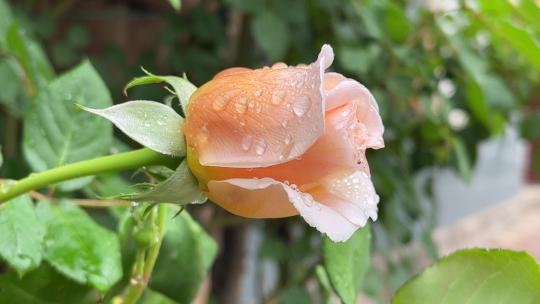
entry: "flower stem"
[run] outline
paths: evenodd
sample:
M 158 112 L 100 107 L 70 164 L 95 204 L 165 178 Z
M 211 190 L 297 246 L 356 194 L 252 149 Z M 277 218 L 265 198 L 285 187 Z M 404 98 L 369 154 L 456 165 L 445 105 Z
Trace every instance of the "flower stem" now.
M 126 290 L 125 295 L 121 303 L 124 304 L 135 304 L 141 297 L 149 281 L 156 261 L 158 257 L 162 242 L 165 234 L 168 210 L 167 204 L 161 204 L 157 206 L 157 218 L 155 219 L 157 228 L 158 241 L 145 251 L 142 247 L 138 249 L 134 265 L 132 279 Z
M 83 161 L 62 166 L 38 173 L 32 173 L 27 177 L 14 183 L 13 185 L 4 188 L 0 187 L 0 203 L 5 202 L 17 196 L 32 190 L 38 189 L 55 183 L 85 176 L 95 175 L 108 172 L 113 172 L 138 168 L 143 166 L 158 165 L 163 165 L 174 168 L 179 164 L 180 158 L 174 158 L 154 151 L 146 148 L 138 150 L 111 155 Z

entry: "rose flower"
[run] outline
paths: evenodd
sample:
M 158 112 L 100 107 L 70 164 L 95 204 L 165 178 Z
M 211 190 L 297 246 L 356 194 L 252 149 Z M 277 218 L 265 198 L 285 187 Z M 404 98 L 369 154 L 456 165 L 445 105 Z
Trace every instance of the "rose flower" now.
M 190 99 L 184 129 L 188 150 L 188 162 L 202 189 L 211 200 L 235 215 L 252 218 L 279 218 L 300 214 L 306 222 L 336 241 L 345 241 L 359 228 L 364 226 L 369 218 L 376 220 L 379 197 L 375 192 L 365 154 L 367 148 L 384 148 L 382 136 L 384 129 L 374 97 L 363 85 L 338 73 L 324 73 L 334 60 L 333 49 L 324 44 L 316 62 L 309 65 L 288 66 L 282 62 L 261 69 L 233 68 L 224 70 L 194 92 Z

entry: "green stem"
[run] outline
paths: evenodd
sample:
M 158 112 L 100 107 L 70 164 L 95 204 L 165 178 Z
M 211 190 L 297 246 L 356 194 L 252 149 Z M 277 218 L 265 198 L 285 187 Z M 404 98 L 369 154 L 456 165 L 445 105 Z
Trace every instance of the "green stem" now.
M 145 166 L 156 165 L 164 165 L 175 169 L 181 158 L 175 158 L 144 148 L 138 150 L 116 154 L 70 164 L 38 173 L 34 173 L 8 187 L 0 188 L 0 203 L 8 201 L 10 199 L 29 191 L 38 189 L 55 183 L 85 176 L 89 176 L 109 172 L 113 172 L 134 169 Z
M 141 297 L 148 283 L 158 256 L 165 233 L 168 213 L 167 205 L 163 204 L 158 205 L 156 224 L 157 227 L 158 241 L 147 250 L 145 254 L 138 254 L 134 266 L 134 271 L 132 281 L 126 290 L 122 304 L 135 304 Z

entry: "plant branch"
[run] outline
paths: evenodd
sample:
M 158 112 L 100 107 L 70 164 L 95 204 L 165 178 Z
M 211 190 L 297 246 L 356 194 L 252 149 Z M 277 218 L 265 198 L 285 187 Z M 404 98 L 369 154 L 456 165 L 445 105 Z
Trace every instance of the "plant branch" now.
M 167 205 L 163 204 L 159 204 L 157 212 L 157 217 L 155 221 L 157 228 L 158 241 L 147 249 L 141 248 L 138 249 L 134 266 L 132 278 L 129 285 L 126 290 L 125 296 L 121 304 L 135 304 L 142 295 L 149 281 L 158 256 L 165 233 L 168 213 Z
M 175 169 L 181 158 L 174 158 L 145 148 L 138 150 L 101 157 L 70 164 L 62 166 L 38 173 L 34 173 L 8 187 L 0 186 L 0 203 L 4 202 L 21 194 L 53 184 L 64 181 L 85 176 L 89 176 L 109 172 L 113 172 L 134 169 L 145 166 L 158 165 L 164 165 Z

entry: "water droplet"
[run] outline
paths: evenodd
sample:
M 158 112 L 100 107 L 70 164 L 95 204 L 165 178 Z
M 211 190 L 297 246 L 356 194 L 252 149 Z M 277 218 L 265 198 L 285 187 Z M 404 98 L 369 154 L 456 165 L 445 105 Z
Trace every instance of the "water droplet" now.
M 293 107 L 293 111 L 296 116 L 301 117 L 308 112 L 311 106 L 311 101 L 308 95 L 302 95 L 298 97 L 294 100 Z
M 209 136 L 209 132 L 208 127 L 206 124 L 202 126 L 198 134 L 197 133 L 197 138 L 199 143 L 204 143 L 208 140 Z
M 230 99 L 225 96 L 219 96 L 215 98 L 212 104 L 212 108 L 216 111 L 220 111 L 224 109 L 228 103 Z
M 159 120 L 158 119 L 157 123 L 159 126 L 163 126 L 165 123 L 163 121 Z
M 151 123 L 147 121 L 145 122 L 144 123 L 145 128 L 146 127 L 150 127 L 151 125 Z
M 260 97 L 262 94 L 262 90 L 259 89 L 255 91 L 254 94 L 256 97 Z
M 241 145 L 243 150 L 247 152 L 251 148 L 253 141 L 253 137 L 250 135 L 246 135 L 242 140 L 242 141 Z
M 283 126 L 281 127 L 285 127 L 283 128 L 287 127 L 288 123 L 288 120 L 284 119 L 286 120 L 283 120 L 281 124 Z
M 242 96 L 241 97 L 240 96 L 235 104 L 235 109 L 238 113 L 242 114 L 246 112 L 248 103 L 247 97 Z
M 285 91 L 276 91 L 272 96 L 271 103 L 274 105 L 278 105 L 282 103 L 285 97 Z
M 255 140 L 254 146 L 255 144 L 255 151 L 257 155 L 262 155 L 266 152 L 267 146 L 267 144 L 265 140 L 264 139 L 260 139 L 256 141 Z
M 342 117 L 346 117 L 350 115 L 351 113 L 351 108 L 349 107 L 345 109 L 341 114 Z
M 284 141 L 286 145 L 290 144 L 292 140 L 292 136 L 289 134 L 288 134 L 285 139 L 285 141 Z

